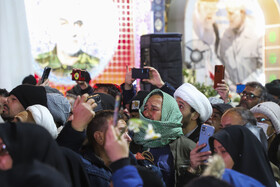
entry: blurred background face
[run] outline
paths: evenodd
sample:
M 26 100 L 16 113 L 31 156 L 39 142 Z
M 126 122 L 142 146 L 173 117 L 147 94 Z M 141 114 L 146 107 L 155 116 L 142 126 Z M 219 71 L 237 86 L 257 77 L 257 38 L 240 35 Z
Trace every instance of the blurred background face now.
M 215 127 L 215 132 L 219 131 L 221 128 L 221 119 L 222 113 L 218 110 L 215 108 L 213 108 L 213 112 L 211 116 L 207 121 L 206 123 L 210 125 Z
M 161 121 L 161 115 L 163 99 L 162 96 L 158 95 L 152 95 L 147 101 L 144 107 L 143 113 L 144 117 L 145 117 L 152 120 Z
M 0 116 L 3 112 L 4 107 L 4 103 L 7 101 L 7 97 L 3 96 L 0 95 Z
M 267 137 L 268 137 L 272 136 L 275 132 L 275 130 L 270 119 L 265 115 L 261 113 L 254 113 L 254 115 L 257 120 L 258 126 L 262 128 L 264 131 Z
M 233 161 L 231 156 L 230 155 L 222 145 L 221 143 L 216 140 L 214 140 L 214 152 L 222 157 L 225 163 L 225 167 L 229 169 L 233 169 L 232 168 L 234 165 L 234 161 Z
M 21 103 L 19 101 L 16 96 L 12 95 L 11 95 L 7 98 L 7 102 L 4 103 L 3 114 L 1 114 L 5 117 L 11 118 L 15 116 L 17 114 L 25 110 Z
M 58 48 L 67 54 L 71 56 L 78 52 L 81 49 L 82 43 L 81 44 L 82 38 L 82 29 L 83 22 L 80 20 L 72 20 L 69 18 L 60 18 L 58 23 L 57 30 L 57 36 L 56 40 Z
M 239 29 L 241 27 L 245 20 L 246 12 L 245 14 L 245 9 L 240 6 L 241 7 L 228 7 L 226 8 L 227 12 L 228 19 L 229 21 L 229 25 L 231 29 Z
M 202 1 L 198 1 L 198 12 L 200 17 L 203 21 L 203 26 L 207 28 L 212 28 L 212 24 L 215 22 L 215 17 L 217 10 L 218 12 L 218 6 L 217 8 L 218 1 L 216 2 L 209 2 L 205 0 L 200 0 Z
M 12 158 L 11 157 L 6 148 L 6 146 L 1 138 L 0 139 L 0 170 L 8 170 L 12 168 L 13 162 Z
M 139 112 L 139 111 L 136 112 L 135 110 L 134 112 L 130 112 L 130 118 L 139 118 L 140 117 Z
M 110 94 L 108 92 L 108 88 L 104 87 L 99 87 L 94 89 L 94 93 L 99 93 Z
M 241 97 L 239 105 L 245 108 L 250 109 L 259 103 L 260 101 L 261 90 L 259 88 L 255 88 L 248 86 L 246 86 L 241 95 Z
M 76 81 L 77 85 L 79 85 L 82 90 L 86 89 L 88 87 L 88 83 L 85 81 Z
M 189 104 L 179 97 L 178 98 L 177 96 L 176 101 L 183 116 L 182 123 L 185 124 L 189 124 L 189 123 L 191 119 L 191 106 Z
M 122 119 L 120 119 L 119 121 L 118 119 L 117 127 L 120 133 L 124 134 L 122 135 L 124 138 L 128 143 L 129 144 L 132 140 L 130 136 L 128 134 L 128 130 L 126 122 Z
M 224 128 L 228 126 L 235 125 L 243 125 L 243 121 L 240 115 L 236 112 L 232 111 L 227 111 L 229 112 L 225 112 L 221 119 L 221 126 L 219 127 Z

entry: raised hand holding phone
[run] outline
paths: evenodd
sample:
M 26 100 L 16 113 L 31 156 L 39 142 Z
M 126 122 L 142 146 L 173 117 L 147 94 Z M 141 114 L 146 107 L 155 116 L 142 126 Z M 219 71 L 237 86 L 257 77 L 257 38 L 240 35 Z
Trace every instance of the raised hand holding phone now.
M 190 164 L 192 169 L 196 170 L 199 167 L 197 166 L 203 165 L 205 164 L 207 159 L 211 156 L 211 153 L 208 141 L 209 137 L 211 137 L 214 133 L 215 128 L 212 126 L 204 124 L 202 124 L 200 132 L 199 142 L 197 143 L 195 148 L 190 152 Z
M 51 69 L 50 67 L 45 67 L 41 78 L 40 81 L 40 83 L 38 84 L 42 84 L 48 79 Z
M 155 68 L 147 66 L 143 67 L 145 68 L 148 68 L 150 73 L 149 72 L 150 76 L 148 79 L 144 79 L 141 81 L 149 83 L 159 88 L 161 88 L 164 84 L 164 82 L 163 82 L 159 73 Z
M 145 68 L 132 68 L 132 78 L 135 79 L 149 79 L 150 75 L 149 77 L 149 69 Z
M 210 147 L 208 141 L 209 138 L 214 134 L 215 128 L 212 126 L 206 124 L 202 124 L 201 127 L 199 139 L 199 145 L 206 144 L 206 146 L 199 151 L 201 152 L 210 151 Z

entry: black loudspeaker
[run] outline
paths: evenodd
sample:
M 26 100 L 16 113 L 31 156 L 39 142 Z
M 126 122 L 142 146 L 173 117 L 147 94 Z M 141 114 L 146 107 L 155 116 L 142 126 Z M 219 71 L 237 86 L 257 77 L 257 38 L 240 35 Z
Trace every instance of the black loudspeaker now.
M 171 84 L 174 88 L 178 88 L 183 83 L 182 68 L 182 59 L 181 42 L 182 34 L 176 33 L 161 33 L 159 34 L 149 34 L 141 36 L 141 67 L 145 66 L 149 66 L 153 67 L 158 70 L 160 74 L 163 81 Z M 151 91 L 154 87 L 148 84 L 144 84 L 142 81 L 141 85 L 141 89 Z

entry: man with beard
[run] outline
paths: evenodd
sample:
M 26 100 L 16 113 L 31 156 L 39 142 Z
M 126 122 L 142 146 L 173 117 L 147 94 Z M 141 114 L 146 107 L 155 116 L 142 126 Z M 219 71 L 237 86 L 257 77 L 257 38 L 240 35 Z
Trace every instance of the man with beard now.
M 258 104 L 263 102 L 266 101 L 267 97 L 267 92 L 265 88 L 261 83 L 257 82 L 247 82 L 245 88 L 243 91 L 240 95 L 241 97 L 240 102 L 238 106 L 245 107 L 243 108 L 250 109 Z
M 211 104 L 205 95 L 198 90 L 197 88 L 192 85 L 188 83 L 185 83 L 182 85 L 175 91 L 174 96 L 177 102 L 181 112 L 183 116 L 182 122 L 183 126 L 182 125 L 183 133 L 184 135 L 195 142 L 197 142 L 199 138 L 200 128 L 201 124 L 208 120 L 212 114 L 212 108 Z
M 24 111 L 28 107 L 35 104 L 39 104 L 44 106 L 47 107 L 47 101 L 46 92 L 45 88 L 41 86 L 27 85 L 19 85 L 10 92 L 8 97 L 7 98 L 4 102 L 4 106 L 2 115 L 3 119 L 8 120 L 13 120 L 15 116 L 19 113 Z

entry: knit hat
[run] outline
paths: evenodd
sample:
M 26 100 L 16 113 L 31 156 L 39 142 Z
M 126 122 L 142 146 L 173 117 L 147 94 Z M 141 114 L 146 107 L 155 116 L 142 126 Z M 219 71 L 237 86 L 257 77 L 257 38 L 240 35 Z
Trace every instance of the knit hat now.
M 29 106 L 36 104 L 39 104 L 44 106 L 47 107 L 47 101 L 46 92 L 45 88 L 41 86 L 27 85 L 19 85 L 10 92 L 9 95 L 13 95 L 16 96 L 19 101 L 23 106 L 25 109 Z
M 47 93 L 47 102 L 48 108 L 53 117 L 54 121 L 59 125 L 61 126 L 65 124 L 69 116 L 71 111 L 71 107 L 70 103 L 67 98 L 62 95 L 59 93 Z M 47 89 L 46 91 L 48 91 Z
M 217 109 L 217 110 L 223 114 L 224 114 L 224 112 L 231 108 L 234 108 L 229 104 L 212 104 L 212 107 Z
M 276 79 L 269 83 L 266 83 L 265 86 L 268 92 L 269 93 L 271 94 L 279 97 L 280 95 L 280 80 L 278 79 Z
M 36 124 L 37 124 L 45 128 L 51 135 L 54 139 L 57 137 L 58 133 L 56 125 L 52 116 L 49 110 L 45 107 L 41 105 L 36 104 L 36 105 L 29 106 L 26 110 L 30 111 L 32 114 L 34 120 Z
M 129 108 L 130 112 L 138 112 L 143 103 L 143 102 L 145 98 L 149 93 L 149 91 L 143 91 L 145 90 L 141 91 L 141 90 L 137 92 L 137 94 L 133 97 L 129 103 L 130 104 Z
M 95 112 L 103 110 L 114 110 L 115 104 L 115 98 L 112 96 L 108 94 L 102 93 L 95 93 L 92 95 L 90 96 L 100 96 L 100 101 L 94 101 L 97 103 L 97 107 L 95 108 L 94 109 Z
M 189 104 L 193 109 L 200 114 L 200 120 L 203 122 L 207 121 L 210 117 L 212 114 L 212 107 L 209 101 L 206 96 L 202 93 L 195 87 L 191 84 L 187 83 L 183 83 L 179 88 L 177 88 L 174 94 L 175 100 L 178 96 L 179 97 Z
M 212 105 L 217 104 L 223 104 L 224 102 L 225 101 L 221 99 L 216 97 L 209 97 L 208 99 L 209 101 Z
M 32 75 L 28 75 L 30 76 L 27 76 L 23 79 L 22 84 L 27 84 L 36 85 L 37 83 L 36 78 Z
M 264 102 L 257 105 L 250 109 L 251 112 L 256 113 L 260 113 L 265 115 L 271 120 L 272 124 L 273 125 L 276 132 L 278 135 L 280 132 L 280 106 L 273 102 Z
M 106 92 L 111 95 L 115 98 L 116 96 L 117 95 L 122 93 L 121 87 L 119 85 L 110 83 L 96 83 L 93 88 L 95 92 L 99 93 L 99 90 L 97 89 L 104 88 L 105 88 Z

